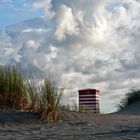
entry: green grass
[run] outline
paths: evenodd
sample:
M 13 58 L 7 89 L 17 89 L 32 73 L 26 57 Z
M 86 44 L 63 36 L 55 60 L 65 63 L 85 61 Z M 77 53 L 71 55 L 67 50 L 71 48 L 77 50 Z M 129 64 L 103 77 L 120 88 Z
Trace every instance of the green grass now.
M 25 85 L 25 80 L 22 75 L 20 69 L 18 69 L 14 67 L 4 67 L 0 66 L 0 105 L 2 109 L 16 109 L 21 110 L 19 109 L 24 109 L 27 103 L 27 97 Z
M 57 121 L 59 118 L 59 111 L 61 107 L 61 99 L 64 89 L 59 90 L 55 82 L 56 80 L 50 76 L 44 76 L 44 83 L 38 87 L 37 83 L 31 74 L 30 75 L 30 76 L 25 78 L 24 74 L 21 71 L 21 70 L 16 67 L 8 67 L 0 66 L 0 110 L 25 111 L 32 112 L 36 112 L 40 115 L 41 120 L 49 122 L 50 121 Z
M 40 88 L 36 83 L 33 77 L 33 75 L 32 77 L 30 73 L 30 77 L 29 75 L 28 80 L 27 79 L 25 84 L 26 84 L 27 97 L 28 103 L 26 109 L 27 110 L 31 112 L 37 112 L 39 104 L 39 90 L 40 92 L 39 88 Z
M 41 89 L 40 104 L 40 110 L 41 118 L 42 120 L 51 121 L 55 121 L 59 120 L 59 111 L 61 107 L 61 103 L 60 103 L 63 92 L 64 89 L 58 90 L 56 85 L 55 80 L 52 79 L 54 78 L 46 77 L 44 81 L 44 84 Z
M 123 98 L 118 106 L 118 110 L 121 110 L 134 103 L 138 101 L 140 101 L 140 90 L 138 89 L 132 89 L 126 93 L 125 98 Z

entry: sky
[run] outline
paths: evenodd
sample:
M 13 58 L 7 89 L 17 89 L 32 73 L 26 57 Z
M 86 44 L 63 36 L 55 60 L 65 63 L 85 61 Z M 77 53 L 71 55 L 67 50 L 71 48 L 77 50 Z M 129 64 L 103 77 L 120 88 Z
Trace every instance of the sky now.
M 37 10 L 32 6 L 33 0 L 1 0 L 0 3 L 0 27 L 1 29 L 11 24 L 17 23 L 17 22 L 29 19 L 40 16 L 43 16 L 44 15 L 44 11 L 43 8 Z
M 41 72 L 50 71 L 57 74 L 59 83 L 65 83 L 68 87 L 65 92 L 65 98 L 68 103 L 77 102 L 78 100 L 78 94 L 76 90 L 86 88 L 95 88 L 100 90 L 100 107 L 102 112 L 111 112 L 116 110 L 116 106 L 124 96 L 127 91 L 132 88 L 139 88 L 140 84 L 140 38 L 140 0 L 58 0 L 0 0 L 0 65 L 5 65 L 20 64 L 25 71 L 32 70 L 36 75 Z

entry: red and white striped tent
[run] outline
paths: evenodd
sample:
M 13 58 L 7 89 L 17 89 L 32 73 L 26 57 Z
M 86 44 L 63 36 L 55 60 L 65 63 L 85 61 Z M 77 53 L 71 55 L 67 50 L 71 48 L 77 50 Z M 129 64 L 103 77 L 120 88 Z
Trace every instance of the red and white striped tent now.
M 84 108 L 84 111 L 89 112 L 96 112 L 94 113 L 99 112 L 99 90 L 93 89 L 84 89 L 82 90 L 78 90 L 79 94 L 79 109 L 82 108 Z

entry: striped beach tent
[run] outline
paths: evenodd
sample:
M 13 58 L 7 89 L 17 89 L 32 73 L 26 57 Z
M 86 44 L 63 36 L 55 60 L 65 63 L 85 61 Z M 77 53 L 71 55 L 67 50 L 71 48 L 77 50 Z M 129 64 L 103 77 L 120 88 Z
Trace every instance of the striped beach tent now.
M 82 107 L 83 111 L 87 112 L 91 112 L 98 113 L 99 111 L 99 90 L 95 89 L 81 89 L 83 90 L 78 90 L 79 94 L 79 111 Z

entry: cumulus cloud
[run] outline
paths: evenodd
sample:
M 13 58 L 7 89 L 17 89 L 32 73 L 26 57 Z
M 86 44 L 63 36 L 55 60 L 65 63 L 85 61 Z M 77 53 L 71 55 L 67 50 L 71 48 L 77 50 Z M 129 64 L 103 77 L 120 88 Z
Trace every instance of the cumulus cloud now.
M 54 19 L 54 20 L 56 24 L 56 29 L 55 34 L 58 40 L 62 40 L 65 39 L 65 35 L 67 34 L 70 35 L 77 34 L 78 32 L 78 27 L 77 27 L 78 25 L 74 16 L 72 12 L 72 9 L 69 7 L 65 5 L 61 5 L 56 12 Z
M 140 47 L 139 49 L 140 41 L 140 1 L 132 0 L 79 0 L 35 0 L 32 6 L 36 9 L 44 8 L 45 13 L 45 17 L 33 19 L 14 26 L 6 28 L 6 32 L 1 32 L 0 36 L 1 40 L 0 52 L 1 64 L 5 64 L 12 60 L 17 63 L 21 63 L 24 69 L 30 68 L 36 70 L 36 72 L 51 70 L 55 72 L 59 73 L 59 81 L 67 81 L 67 82 L 71 89 L 67 90 L 66 97 L 71 96 L 70 100 L 77 99 L 77 89 L 84 88 L 98 88 L 101 92 L 101 110 L 108 112 L 113 110 L 116 103 L 124 94 L 126 90 L 132 87 L 137 87 L 140 83 L 140 61 L 139 63 L 140 55 Z M 108 107 L 109 102 L 112 106 Z M 105 109 L 109 108 L 109 110 Z

